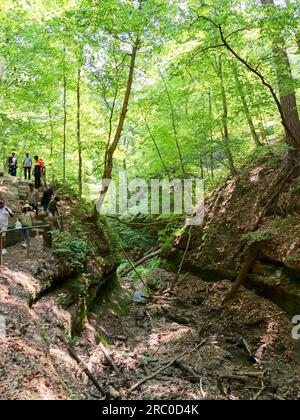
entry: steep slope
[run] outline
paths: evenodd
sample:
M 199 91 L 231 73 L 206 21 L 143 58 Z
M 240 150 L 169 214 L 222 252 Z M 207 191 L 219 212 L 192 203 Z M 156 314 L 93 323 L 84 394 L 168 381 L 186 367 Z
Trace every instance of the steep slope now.
M 282 159 L 272 156 L 268 156 L 253 164 L 251 168 L 246 168 L 234 179 L 228 179 L 205 200 L 205 219 L 202 226 L 194 227 L 192 231 L 192 238 L 185 262 L 190 269 L 207 274 L 210 278 L 234 277 L 240 268 L 250 243 L 258 243 L 260 250 L 256 270 L 260 274 L 267 267 L 262 267 L 269 262 L 271 273 L 277 267 L 283 273 L 291 272 L 297 280 L 300 276 L 300 190 L 299 186 L 300 176 L 286 167 Z M 187 236 L 185 232 L 177 240 L 169 258 L 178 259 L 187 245 Z
M 89 311 L 101 290 L 112 278 L 118 265 L 118 253 L 106 227 L 97 216 L 91 213 L 83 202 L 79 203 L 75 196 L 61 189 L 60 194 L 63 212 L 63 231 L 53 231 L 54 221 L 50 219 L 52 234 L 45 239 L 39 225 L 48 223 L 48 220 L 38 221 L 30 242 L 29 254 L 20 247 L 20 243 L 8 247 L 8 253 L 4 259 L 4 266 L 0 268 L 0 324 L 1 328 L 0 347 L 0 374 L 1 378 L 0 389 L 1 399 L 53 399 L 88 398 L 85 385 L 82 380 L 82 371 L 68 353 L 65 343 L 66 338 L 83 328 Z M 7 204 L 17 214 L 20 210 L 20 198 L 23 200 L 24 184 L 15 179 L 3 177 L 0 194 L 6 199 Z M 9 245 L 19 240 L 19 235 L 9 233 Z M 52 242 L 52 248 L 47 245 Z

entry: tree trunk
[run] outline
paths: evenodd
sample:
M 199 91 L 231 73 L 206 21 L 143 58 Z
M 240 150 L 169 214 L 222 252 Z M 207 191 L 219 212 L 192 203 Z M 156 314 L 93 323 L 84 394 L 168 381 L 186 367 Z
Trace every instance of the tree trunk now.
M 148 132 L 153 142 L 158 155 L 165 172 L 169 181 L 171 181 L 171 177 L 168 169 L 165 163 L 159 148 L 153 133 L 149 125 L 145 115 L 142 109 L 141 108 L 141 113 L 143 118 Z
M 286 6 L 293 9 L 294 14 L 293 18 L 294 18 L 293 32 L 298 49 L 298 54 L 300 54 L 300 35 L 299 26 L 297 20 L 299 19 L 298 8 L 299 10 L 299 5 L 290 0 L 285 0 L 285 2 Z
M 170 93 L 166 82 L 162 73 L 161 72 L 161 77 L 163 82 L 170 106 L 170 110 L 172 122 L 173 131 L 175 136 L 175 140 L 181 166 L 183 178 L 185 178 L 185 170 L 182 153 L 181 148 L 179 142 L 176 124 L 176 119 L 173 105 Z
M 50 165 L 51 177 L 52 183 L 54 180 L 54 158 L 53 154 L 54 150 L 54 129 L 53 120 L 52 109 L 50 105 L 48 111 L 49 112 L 49 116 L 50 132 Z
M 263 120 L 261 119 L 260 118 L 259 125 L 261 141 L 262 144 L 268 144 L 267 132 L 266 131 Z
M 64 113 L 63 122 L 63 182 L 65 185 L 66 181 L 66 139 L 67 119 L 67 86 L 66 65 L 66 47 L 64 47 L 64 56 L 63 77 L 63 115 Z
M 286 141 L 293 149 L 291 152 L 291 159 L 296 162 L 300 157 L 300 122 L 297 107 L 295 88 L 293 84 L 293 78 L 290 63 L 286 49 L 284 48 L 285 42 L 281 33 L 276 33 L 273 37 L 273 53 L 277 76 L 278 85 L 280 96 L 280 101 L 283 115 L 287 126 L 285 132 Z M 267 5 L 275 7 L 274 0 L 261 0 L 262 5 Z
M 278 110 L 281 118 L 281 122 L 285 130 L 286 134 L 286 142 L 290 145 L 292 149 L 289 154 L 290 158 L 290 163 L 295 164 L 300 158 L 300 130 L 297 135 L 292 127 L 293 124 L 294 127 L 300 125 L 298 115 L 297 109 L 293 108 L 292 102 L 296 103 L 295 93 L 291 94 L 294 98 L 291 100 L 282 102 L 272 85 L 268 82 L 264 76 L 258 69 L 252 65 L 239 54 L 230 44 L 228 40 L 224 33 L 221 25 L 214 23 L 217 27 L 220 33 L 221 39 L 225 48 L 239 61 L 251 72 L 257 76 L 261 81 L 264 86 L 267 87 L 271 94 Z M 288 109 L 283 109 L 287 106 L 286 102 L 290 103 Z M 291 120 L 293 117 L 296 121 L 291 125 Z M 289 77 L 292 78 L 291 72 L 289 67 Z M 268 0 L 269 4 L 271 0 Z M 287 54 L 286 56 L 287 60 L 288 60 Z M 260 0 L 263 1 L 267 0 Z
M 298 48 L 298 53 L 300 56 L 300 34 L 297 30 L 296 36 L 295 34 L 296 40 L 296 41 Z
M 233 155 L 232 154 L 230 144 L 228 124 L 228 106 L 226 93 L 224 85 L 223 68 L 221 55 L 219 55 L 218 60 L 218 73 L 220 81 L 221 93 L 223 105 L 223 128 L 222 132 L 224 148 L 224 151 L 229 164 L 230 171 L 233 176 L 237 176 L 237 172 L 234 163 Z
M 211 91 L 210 88 L 208 93 L 209 101 L 209 107 L 210 125 L 209 123 L 210 129 L 210 139 L 211 143 L 210 148 L 212 148 L 213 142 L 213 123 L 212 125 L 213 120 L 213 116 L 212 99 Z M 214 179 L 214 163 L 213 152 L 211 149 L 210 154 L 210 163 L 211 175 L 213 181 Z
M 205 178 L 204 173 L 204 169 L 202 155 L 200 155 L 199 162 L 201 174 L 201 179 L 204 179 Z
M 260 142 L 259 137 L 255 129 L 255 128 L 251 115 L 247 101 L 241 81 L 238 73 L 238 69 L 235 63 L 233 61 L 233 66 L 232 68 L 235 81 L 237 89 L 238 92 L 243 106 L 244 113 L 248 123 L 252 138 L 256 146 L 260 146 L 262 145 Z
M 79 193 L 79 197 L 82 198 L 83 184 L 82 170 L 83 166 L 82 161 L 82 152 L 81 131 L 81 67 L 78 68 L 77 77 L 77 134 L 78 156 L 78 181 Z
M 139 37 L 137 39 L 133 46 L 132 50 L 128 76 L 127 84 L 122 107 L 116 132 L 112 143 L 109 148 L 107 152 L 106 162 L 102 179 L 110 181 L 112 178 L 113 162 L 114 154 L 119 143 L 122 133 L 128 109 L 129 101 L 131 93 L 135 68 L 136 58 L 140 43 Z M 102 189 L 99 200 L 97 206 L 97 210 L 100 211 L 106 194 L 109 188 L 109 185 L 105 184 Z

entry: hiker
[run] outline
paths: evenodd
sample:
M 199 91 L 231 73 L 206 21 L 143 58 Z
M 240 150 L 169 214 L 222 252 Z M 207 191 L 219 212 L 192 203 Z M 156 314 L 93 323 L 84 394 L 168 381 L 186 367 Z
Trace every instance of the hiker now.
M 38 191 L 34 189 L 34 184 L 30 184 L 29 187 L 29 189 L 26 195 L 25 199 L 25 203 L 29 203 L 30 206 L 35 210 L 36 214 L 37 217 L 38 215 L 38 204 L 39 196 Z
M 41 179 L 43 172 L 43 161 L 38 158 L 40 157 L 36 156 L 34 158 L 35 161 L 34 164 L 33 174 L 35 178 L 35 188 L 38 190 L 41 186 Z
M 27 180 L 31 180 L 32 162 L 32 158 L 31 158 L 29 153 L 26 153 L 26 155 L 23 162 L 24 175 L 24 179 Z
M 57 207 L 57 205 L 60 201 L 60 198 L 57 196 L 53 197 L 49 203 L 48 210 L 51 214 L 54 217 L 59 216 L 59 211 Z
M 24 248 L 27 248 L 30 235 L 30 232 L 33 225 L 34 217 L 35 219 L 35 214 L 30 205 L 28 203 L 26 204 L 25 204 L 22 210 L 22 214 L 19 218 L 20 221 L 22 225 L 23 237 L 24 242 L 20 245 Z
M 13 152 L 11 157 L 8 158 L 9 174 L 12 176 L 16 177 L 17 173 L 18 163 L 17 158 L 15 153 Z
M 42 169 L 42 175 L 45 179 L 46 173 L 46 167 L 44 162 L 41 158 L 40 160 Z
M 52 188 L 50 186 L 44 193 L 42 197 L 41 204 L 42 207 L 45 213 L 47 213 L 49 204 L 54 194 L 54 192 Z
M 5 201 L 2 199 L 0 199 L 0 230 L 2 245 L 2 255 L 6 255 L 7 254 L 7 250 L 5 249 L 6 243 L 6 234 L 8 227 L 8 223 L 9 217 L 14 217 L 13 213 L 9 208 L 5 206 Z

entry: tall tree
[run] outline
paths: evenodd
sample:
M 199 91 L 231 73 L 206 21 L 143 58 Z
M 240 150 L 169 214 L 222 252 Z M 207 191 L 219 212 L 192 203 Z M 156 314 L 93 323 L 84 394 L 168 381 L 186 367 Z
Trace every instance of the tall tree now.
M 285 133 L 287 142 L 293 149 L 291 154 L 293 159 L 297 161 L 300 159 L 300 123 L 293 77 L 289 60 L 288 54 L 284 46 L 285 44 L 284 37 L 278 30 L 272 37 L 274 61 L 275 61 L 278 84 L 281 106 L 283 115 L 286 122 Z M 261 0 L 262 5 L 275 8 L 274 0 Z
M 66 181 L 66 156 L 67 134 L 67 79 L 66 58 L 66 47 L 64 44 L 63 75 L 63 148 L 62 152 L 63 168 L 63 182 L 65 185 Z
M 97 210 L 100 211 L 104 201 L 107 192 L 109 188 L 109 182 L 112 178 L 113 163 L 114 155 L 118 145 L 121 138 L 128 109 L 129 101 L 132 89 L 133 79 L 135 70 L 136 60 L 137 55 L 140 44 L 140 39 L 141 38 L 137 37 L 132 47 L 127 83 L 122 106 L 117 127 L 112 144 L 109 147 L 107 151 L 106 162 L 104 170 L 102 179 L 106 182 L 103 186 L 97 206 Z
M 232 65 L 232 69 L 237 89 L 238 92 L 243 106 L 244 113 L 248 123 L 251 135 L 255 145 L 257 146 L 261 146 L 262 145 L 259 139 L 259 137 L 256 131 L 252 117 L 249 108 L 243 86 L 238 72 L 238 68 L 235 62 L 233 60 Z
M 222 134 L 224 147 L 224 151 L 229 165 L 230 171 L 233 176 L 237 175 L 237 171 L 234 164 L 234 161 L 231 149 L 230 142 L 228 122 L 228 104 L 226 92 L 224 82 L 223 68 L 222 55 L 219 53 L 216 61 L 218 76 L 219 76 L 221 93 L 223 108 L 223 125 Z
M 76 90 L 77 96 L 76 94 L 77 100 L 77 136 L 78 156 L 78 179 L 79 197 L 82 198 L 83 186 L 83 164 L 82 151 L 81 130 L 81 63 L 79 63 L 79 66 L 77 72 L 77 85 Z

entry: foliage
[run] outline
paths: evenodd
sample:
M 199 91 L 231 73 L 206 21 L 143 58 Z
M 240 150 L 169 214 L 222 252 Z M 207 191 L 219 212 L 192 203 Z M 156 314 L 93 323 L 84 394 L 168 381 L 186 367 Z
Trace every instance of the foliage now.
M 249 232 L 243 235 L 242 238 L 242 239 L 246 241 L 249 246 L 257 243 L 269 241 L 273 239 L 275 235 L 275 233 L 273 231 L 269 230 L 262 230 L 260 229 L 254 232 Z
M 84 239 L 77 237 L 75 237 L 68 233 L 61 233 L 56 232 L 53 236 L 53 251 L 62 261 L 66 266 L 70 266 L 74 269 L 84 269 L 86 264 L 89 252 L 89 247 L 88 242 Z
M 130 178 L 141 177 L 147 180 L 155 178 L 205 177 L 207 191 L 216 186 L 229 172 L 229 151 L 236 168 L 241 168 L 249 158 L 255 159 L 275 150 L 282 153 L 283 135 L 280 116 L 269 91 L 262 85 L 260 80 L 223 48 L 216 48 L 220 43 L 220 36 L 212 21 L 221 25 L 231 45 L 238 54 L 259 70 L 277 92 L 278 79 L 272 52 L 276 35 L 278 44 L 288 50 L 293 78 L 284 89 L 299 89 L 299 17 L 297 1 L 282 2 L 267 9 L 260 6 L 256 0 L 211 0 L 205 3 L 194 0 L 137 1 L 105 0 L 98 2 L 91 0 L 20 1 L 4 0 L 0 6 L 0 157 L 3 166 L 11 150 L 16 150 L 20 160 L 27 150 L 42 156 L 47 165 L 47 175 L 50 180 L 63 181 L 63 131 L 64 121 L 63 104 L 64 80 L 66 84 L 67 112 L 66 137 L 66 171 L 68 184 L 78 191 L 79 154 L 83 160 L 83 194 L 90 199 L 98 197 L 107 147 L 111 143 L 118 124 L 118 118 L 127 81 L 131 49 L 136 36 L 140 38 L 133 88 L 123 135 L 114 158 L 114 177 L 117 181 L 119 172 L 127 170 Z M 77 139 L 77 83 L 78 69 L 81 73 L 80 83 L 81 151 Z M 251 121 L 257 138 L 264 147 L 257 147 L 250 126 Z M 225 139 L 225 121 L 228 129 L 228 140 Z M 224 90 L 227 112 L 224 108 Z
M 159 239 L 160 247 L 163 249 L 167 249 L 171 247 L 173 243 L 175 238 L 180 236 L 182 232 L 182 229 L 179 222 L 178 225 L 169 225 L 164 229 L 159 232 Z

